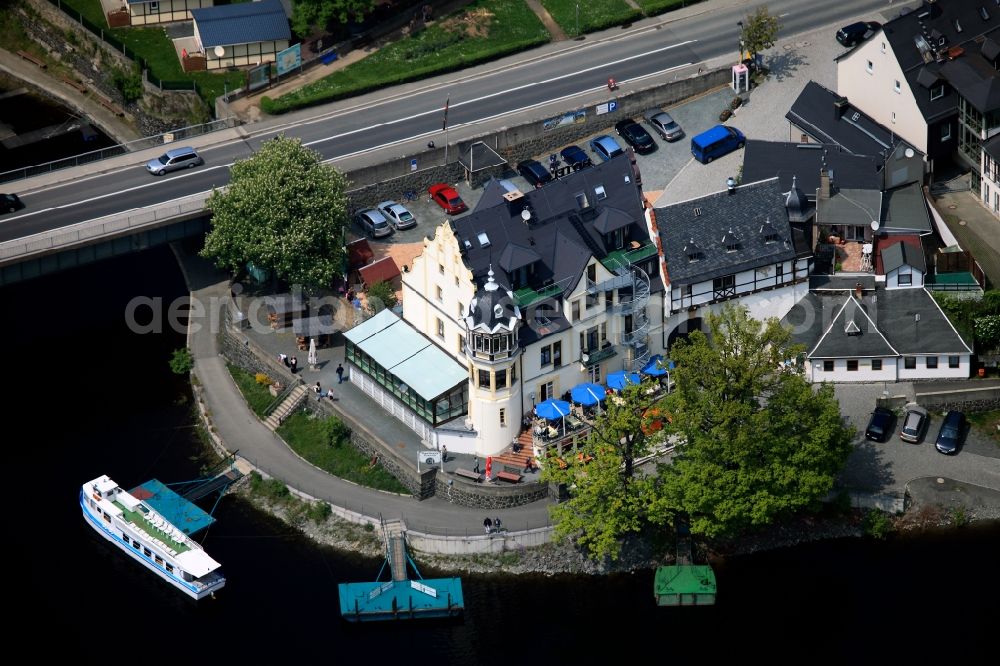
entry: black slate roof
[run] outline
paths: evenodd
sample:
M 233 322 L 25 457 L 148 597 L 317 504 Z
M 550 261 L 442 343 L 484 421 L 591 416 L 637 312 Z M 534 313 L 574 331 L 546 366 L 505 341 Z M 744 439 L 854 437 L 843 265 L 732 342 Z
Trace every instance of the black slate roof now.
M 933 232 L 932 221 L 920 183 L 914 182 L 884 191 L 882 198 L 882 230 L 887 231 L 915 231 L 922 234 Z
M 809 81 L 785 116 L 791 123 L 805 132 L 817 142 L 825 144 L 836 144 L 849 153 L 885 158 L 899 143 L 903 143 L 902 139 L 849 103 L 844 104 L 839 109 L 834 102 L 847 99 L 813 81 Z
M 670 282 L 676 284 L 691 284 L 755 267 L 793 259 L 796 255 L 792 233 L 784 203 L 786 198 L 776 177 L 767 180 L 738 186 L 732 194 L 725 191 L 655 209 L 655 213 Z M 737 251 L 729 251 L 733 238 L 738 245 Z M 773 232 L 777 238 L 771 241 L 766 237 Z
M 531 257 L 537 255 L 531 287 L 539 288 L 546 283 L 559 285 L 561 294 L 567 294 L 574 289 L 591 257 L 603 258 L 607 256 L 603 236 L 594 225 L 604 212 L 609 219 L 630 221 L 624 233 L 626 243 L 631 240 L 648 241 L 640 191 L 636 185 L 628 156 L 624 154 L 603 163 L 586 168 L 550 182 L 541 188 L 511 196 L 503 181 L 492 180 L 485 186 L 483 195 L 473 211 L 450 222 L 458 238 L 464 263 L 470 269 L 477 284 L 484 284 L 491 264 L 497 281 L 505 290 L 513 286 L 512 273 Z M 578 194 L 588 204 L 583 208 L 578 200 Z M 522 216 L 526 207 L 529 213 L 527 222 Z
M 921 6 L 884 24 L 883 33 L 891 48 L 926 122 L 931 122 L 952 114 L 957 110 L 958 97 L 946 88 L 944 96 L 931 100 L 930 87 L 935 85 L 935 78 L 945 79 L 957 92 L 979 108 L 978 104 L 1000 103 L 990 84 L 983 86 L 975 72 L 986 73 L 975 61 L 985 62 L 980 43 L 984 37 L 996 41 L 1000 24 L 1000 7 L 982 0 L 943 0 Z M 938 55 L 945 59 L 948 49 L 960 46 L 964 52 L 952 61 L 937 62 Z M 979 9 L 983 7 L 988 18 L 984 20 Z
M 852 289 L 823 291 L 812 291 L 795 305 L 782 319 L 782 323 L 793 328 L 793 342 L 805 345 L 809 358 L 849 358 L 932 354 L 969 354 L 972 350 L 957 332 L 929 293 L 924 288 L 866 290 L 862 300 L 856 299 Z
M 942 65 L 941 72 L 951 85 L 974 107 L 983 114 L 1000 108 L 1000 77 L 995 69 L 984 58 L 974 53 L 957 58 Z
M 466 325 L 469 330 L 478 329 L 491 333 L 501 329 L 512 331 L 521 315 L 512 293 L 499 287 L 497 283 L 488 278 L 486 284 L 479 288 L 467 309 L 466 318 Z
M 769 141 L 746 140 L 743 164 L 743 181 L 754 182 L 777 176 L 783 191 L 787 192 L 791 189 L 793 176 L 798 187 L 810 200 L 815 200 L 820 183 L 820 172 L 823 167 L 833 171 L 835 180 L 841 187 L 853 189 L 867 189 L 878 190 L 881 186 L 880 169 L 882 165 L 881 159 L 867 155 L 854 154 L 835 144 L 773 142 Z
M 983 150 L 995 161 L 1000 162 L 1000 135 L 997 135 L 983 143 Z
M 887 274 L 892 271 L 897 269 L 904 265 L 908 265 L 912 267 L 917 268 L 922 272 L 926 272 L 926 264 L 922 249 L 905 242 L 900 241 L 879 249 L 882 256 L 883 271 Z

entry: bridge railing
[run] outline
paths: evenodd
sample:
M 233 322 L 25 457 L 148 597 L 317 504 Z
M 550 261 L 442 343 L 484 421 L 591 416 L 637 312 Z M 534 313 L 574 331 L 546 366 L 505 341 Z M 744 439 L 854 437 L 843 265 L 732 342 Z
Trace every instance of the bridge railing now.
M 234 127 L 241 123 L 237 117 L 229 117 L 211 122 L 179 128 L 171 131 L 84 153 L 41 164 L 28 166 L 0 173 L 0 183 L 18 180 L 98 161 L 127 153 L 168 144 L 174 144 L 189 138 Z
M 155 206 L 99 218 L 79 223 L 75 225 L 37 234 L 12 241 L 0 243 L 0 264 L 10 259 L 17 259 L 39 253 L 45 253 L 65 247 L 109 236 L 119 235 L 130 230 L 184 215 L 203 213 L 210 192 L 203 192 Z

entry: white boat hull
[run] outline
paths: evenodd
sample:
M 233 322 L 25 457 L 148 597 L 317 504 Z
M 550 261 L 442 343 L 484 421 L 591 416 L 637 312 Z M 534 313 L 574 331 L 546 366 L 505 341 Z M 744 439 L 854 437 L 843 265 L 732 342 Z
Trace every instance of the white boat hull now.
M 200 585 L 182 580 L 155 563 L 151 558 L 144 556 L 142 552 L 136 550 L 123 540 L 121 536 L 114 533 L 89 507 L 81 490 L 79 500 L 82 512 L 87 523 L 97 532 L 107 540 L 165 581 L 195 600 L 206 597 L 225 586 L 225 579 L 220 577 L 218 581 L 211 585 Z

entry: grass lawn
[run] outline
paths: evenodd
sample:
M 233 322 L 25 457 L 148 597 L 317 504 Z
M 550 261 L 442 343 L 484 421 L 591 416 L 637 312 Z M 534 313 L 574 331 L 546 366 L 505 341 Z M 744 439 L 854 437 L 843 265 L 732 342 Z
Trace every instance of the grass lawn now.
M 642 13 L 638 10 L 631 7 L 623 0 L 591 0 L 587 2 L 579 2 L 575 0 L 540 0 L 540 2 L 567 35 L 572 36 L 598 30 L 632 21 L 642 17 Z M 579 33 L 577 29 L 577 8 L 579 8 Z
M 998 446 L 1000 446 L 1000 414 L 1000 410 L 992 410 L 984 412 L 969 413 L 966 415 L 973 427 L 984 433 Z
M 636 2 L 647 16 L 651 16 L 657 14 L 695 4 L 701 0 L 635 0 Z
M 442 19 L 416 35 L 387 45 L 362 60 L 309 85 L 275 99 L 265 98 L 261 108 L 267 113 L 277 113 L 374 90 L 387 86 L 460 69 L 548 42 L 550 36 L 535 14 L 521 0 L 479 0 L 452 16 Z
M 175 82 L 190 81 L 198 83 L 202 97 L 210 107 L 214 107 L 215 98 L 224 94 L 227 81 L 229 90 L 242 87 L 245 82 L 245 74 L 241 72 L 216 73 L 202 72 L 184 73 L 173 45 L 162 27 L 148 27 L 108 28 L 101 6 L 100 0 L 61 0 L 62 4 L 70 9 L 69 15 L 74 16 L 76 11 L 93 24 L 103 29 L 122 42 L 137 55 L 146 60 L 151 75 L 157 79 Z
M 334 446 L 329 444 L 329 437 L 325 419 L 319 419 L 301 411 L 297 411 L 284 421 L 277 432 L 295 452 L 311 463 L 333 475 L 371 488 L 405 494 L 410 493 L 399 481 L 379 465 L 371 467 L 368 458 L 345 440 Z
M 275 398 L 270 393 L 267 387 L 256 382 L 255 375 L 237 366 L 227 363 L 229 371 L 251 409 L 258 417 L 263 418 L 267 415 L 263 412 Z

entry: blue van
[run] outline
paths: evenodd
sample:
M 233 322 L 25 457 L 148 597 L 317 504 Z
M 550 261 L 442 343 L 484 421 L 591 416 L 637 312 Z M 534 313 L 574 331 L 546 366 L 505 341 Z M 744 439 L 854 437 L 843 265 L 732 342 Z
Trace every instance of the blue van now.
M 746 139 L 742 132 L 735 128 L 717 124 L 715 127 L 693 137 L 691 141 L 691 153 L 699 161 L 706 164 L 716 158 L 743 147 Z

